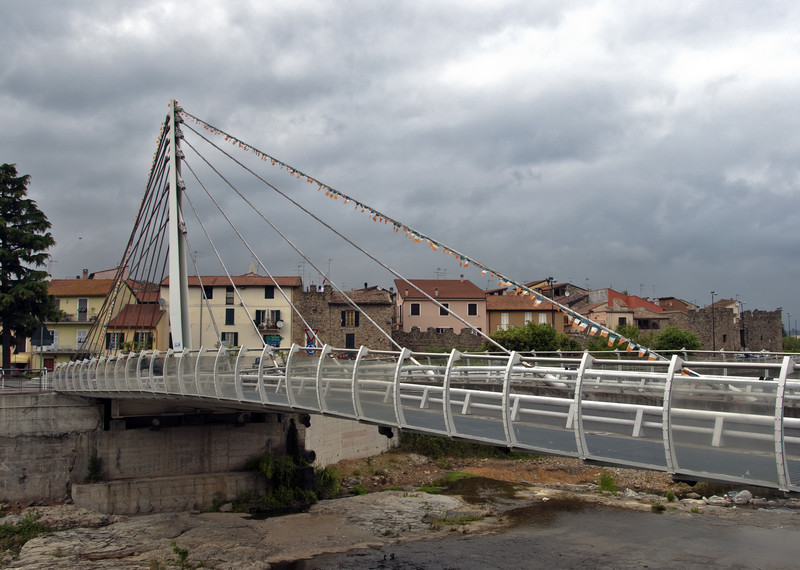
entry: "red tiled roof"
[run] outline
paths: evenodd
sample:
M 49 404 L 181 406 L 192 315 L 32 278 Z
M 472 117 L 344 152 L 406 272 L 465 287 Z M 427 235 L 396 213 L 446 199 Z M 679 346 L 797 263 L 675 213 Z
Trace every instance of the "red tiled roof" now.
M 48 289 L 48 293 L 56 297 L 105 297 L 111 289 L 114 283 L 114 279 L 55 279 L 50 282 Z
M 189 286 L 199 287 L 201 280 L 204 286 L 220 287 L 221 286 L 230 286 L 232 280 L 234 285 L 238 287 L 253 286 L 260 286 L 277 285 L 283 287 L 302 287 L 302 280 L 300 276 L 275 276 L 275 278 L 248 273 L 244 275 L 227 277 L 228 276 L 189 276 L 187 280 Z M 169 276 L 162 281 L 163 286 L 169 286 Z
M 501 296 L 493 295 L 486 297 L 487 310 L 502 311 L 550 311 L 555 310 L 555 306 L 550 302 L 546 300 L 537 306 L 534 305 L 535 297 L 531 296 L 513 295 L 503 295 Z
M 617 292 L 612 289 L 608 289 L 608 303 L 609 307 L 613 307 L 613 300 L 618 299 L 630 309 L 638 309 L 643 308 L 655 312 L 663 312 L 663 308 L 641 297 L 633 295 L 626 295 Z
M 432 297 L 438 299 L 476 299 L 483 300 L 485 297 L 484 291 L 470 281 L 466 280 L 420 279 L 402 280 L 396 279 L 394 284 L 399 295 L 406 299 L 426 299 L 426 297 L 415 288 L 411 283 Z
M 154 328 L 164 313 L 159 304 L 129 304 L 124 307 L 116 317 L 109 322 L 108 327 L 113 328 Z

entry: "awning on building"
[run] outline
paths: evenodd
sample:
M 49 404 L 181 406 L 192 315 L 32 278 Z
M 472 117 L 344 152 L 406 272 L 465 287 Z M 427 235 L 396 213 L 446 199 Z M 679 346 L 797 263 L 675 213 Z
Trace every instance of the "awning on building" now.
M 12 364 L 26 364 L 30 362 L 30 355 L 24 353 L 22 354 L 11 354 L 11 360 Z

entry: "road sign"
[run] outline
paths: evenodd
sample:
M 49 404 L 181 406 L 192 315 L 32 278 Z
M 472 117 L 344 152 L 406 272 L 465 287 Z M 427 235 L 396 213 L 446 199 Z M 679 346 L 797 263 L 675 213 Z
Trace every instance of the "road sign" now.
M 312 355 L 315 351 L 310 349 L 316 348 L 316 341 L 318 329 L 305 329 L 306 343 L 307 351 L 306 349 L 307 354 Z
M 53 342 L 53 336 L 52 332 L 48 330 L 43 323 L 36 331 L 31 338 L 31 345 L 36 346 L 50 346 Z

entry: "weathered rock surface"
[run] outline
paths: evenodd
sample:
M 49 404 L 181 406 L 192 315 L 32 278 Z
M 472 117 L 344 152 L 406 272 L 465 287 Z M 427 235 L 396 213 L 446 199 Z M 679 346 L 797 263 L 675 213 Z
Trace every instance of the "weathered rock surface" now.
M 339 552 L 358 547 L 378 546 L 399 540 L 433 536 L 449 531 L 445 528 L 434 530 L 431 520 L 443 518 L 461 508 L 464 503 L 453 497 L 413 492 L 384 492 L 317 503 L 306 513 L 260 520 L 236 513 L 178 513 L 106 518 L 67 505 L 37 508 L 41 522 L 60 527 L 71 526 L 84 516 L 83 524 L 93 520 L 102 526 L 70 528 L 31 540 L 23 548 L 18 559 L 0 561 L 0 567 L 35 569 L 165 568 L 179 559 L 172 547 L 188 550 L 188 563 L 218 569 L 266 569 L 274 562 L 304 558 L 327 552 Z

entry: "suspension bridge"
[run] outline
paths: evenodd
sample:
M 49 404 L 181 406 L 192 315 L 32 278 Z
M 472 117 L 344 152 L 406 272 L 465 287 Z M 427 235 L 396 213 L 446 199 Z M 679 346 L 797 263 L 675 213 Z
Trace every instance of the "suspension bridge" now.
M 529 452 L 563 455 L 606 464 L 665 471 L 680 479 L 721 481 L 800 491 L 800 382 L 791 357 L 756 363 L 717 363 L 657 354 L 557 303 L 565 318 L 582 331 L 608 339 L 609 346 L 625 347 L 632 358 L 603 359 L 587 353 L 574 357 L 515 353 L 495 344 L 496 353 L 424 353 L 399 346 L 381 326 L 369 319 L 386 337 L 393 349 L 334 347 L 315 335 L 310 346 L 229 346 L 219 334 L 212 346 L 193 346 L 188 307 L 188 265 L 194 262 L 185 215 L 191 212 L 233 286 L 233 278 L 198 212 L 195 196 L 207 196 L 263 272 L 273 277 L 253 244 L 236 225 L 199 173 L 201 165 L 279 236 L 358 310 L 358 305 L 266 215 L 240 189 L 236 176 L 227 176 L 199 149 L 202 142 L 245 171 L 254 180 L 301 210 L 397 278 L 407 279 L 265 179 L 262 169 L 276 168 L 366 215 L 391 230 L 497 279 L 499 284 L 543 303 L 542 293 L 332 187 L 186 112 L 173 101 L 162 129 L 147 186 L 132 233 L 121 260 L 114 287 L 75 360 L 55 368 L 53 384 L 58 391 L 91 397 L 146 399 L 246 410 L 267 410 L 331 415 L 388 428 L 399 428 Z M 155 296 L 166 278 L 169 284 L 169 347 L 128 352 L 106 342 L 109 323 L 125 299 L 117 294 L 136 289 L 138 299 Z M 313 330 L 286 290 L 276 287 L 292 307 L 294 319 Z M 234 153 L 245 153 L 261 162 L 256 168 L 247 165 Z M 490 344 L 494 342 L 482 330 L 474 330 Z M 190 172 L 193 182 L 184 182 L 183 173 Z M 427 297 L 449 313 L 449 307 Z

